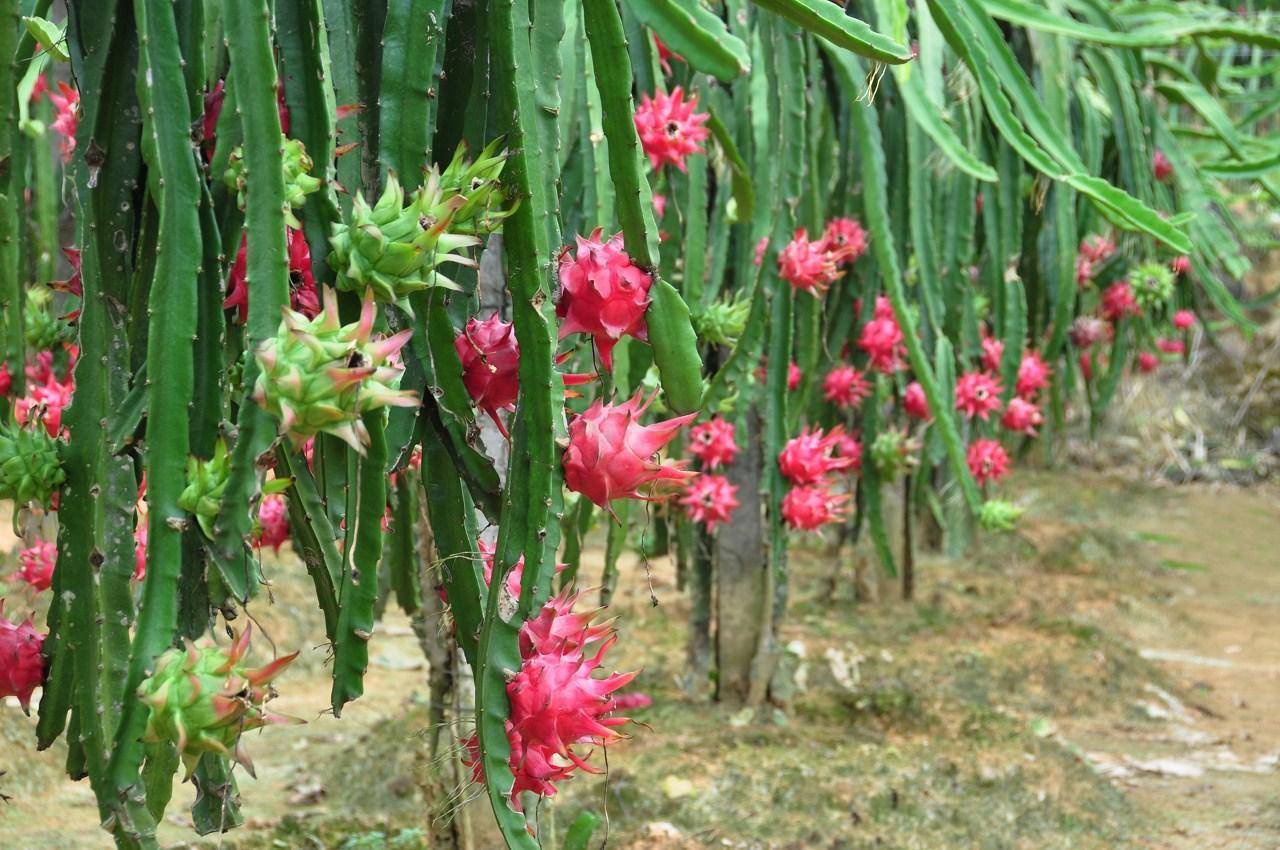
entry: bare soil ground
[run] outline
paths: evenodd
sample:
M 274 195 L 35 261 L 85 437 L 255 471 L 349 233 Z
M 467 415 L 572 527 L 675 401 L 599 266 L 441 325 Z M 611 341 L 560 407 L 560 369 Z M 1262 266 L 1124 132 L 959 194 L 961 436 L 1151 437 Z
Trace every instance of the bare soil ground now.
M 644 669 L 636 685 L 655 698 L 628 742 L 609 748 L 607 776 L 575 778 L 539 815 L 559 836 L 581 809 L 608 813 L 609 845 L 621 848 L 1178 848 L 1280 848 L 1280 492 L 1263 487 L 1159 486 L 1111 474 L 1023 473 L 1010 489 L 1029 510 L 1020 534 L 987 540 L 964 561 L 922 558 L 915 602 L 856 603 L 846 575 L 834 599 L 825 590 L 833 558 L 817 547 L 795 553 L 792 608 L 783 635 L 800 665 L 796 698 L 767 723 L 684 693 L 686 606 L 665 559 L 652 563 L 653 608 L 643 569 L 631 562 L 613 608 L 621 617 L 616 667 Z M 336 720 L 324 712 L 329 692 L 317 613 L 310 608 L 300 567 L 288 553 L 273 563 L 275 606 L 260 600 L 252 612 L 281 649 L 302 646 L 305 657 L 280 680 L 279 710 L 308 719 L 307 725 L 256 732 L 250 744 L 258 779 L 238 773 L 247 825 L 219 840 L 197 838 L 189 828 L 190 785 L 178 785 L 162 835 L 171 846 L 425 848 L 426 682 L 421 654 L 405 617 L 392 609 L 374 638 L 367 693 Z M 0 705 L 0 790 L 14 798 L 0 807 L 0 848 L 106 848 L 88 786 L 60 778 L 62 746 L 37 754 L 30 743 L 33 723 L 14 705 Z M 477 850 L 499 846 L 480 800 L 465 807 Z

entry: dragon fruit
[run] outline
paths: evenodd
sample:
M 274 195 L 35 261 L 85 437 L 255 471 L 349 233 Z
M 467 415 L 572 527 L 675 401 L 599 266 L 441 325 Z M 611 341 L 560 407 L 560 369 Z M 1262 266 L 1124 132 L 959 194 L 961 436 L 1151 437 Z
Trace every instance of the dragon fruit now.
M 270 684 L 297 656 L 297 652 L 279 658 L 260 668 L 248 669 L 243 662 L 248 651 L 252 628 L 247 626 L 226 650 L 209 643 L 169 649 L 156 660 L 154 673 L 144 680 L 137 689 L 137 696 L 150 710 L 143 740 L 148 742 L 169 741 L 175 744 L 189 777 L 205 753 L 234 758 L 253 775 L 254 769 L 241 740 L 242 732 L 274 724 L 304 722 L 265 710 L 264 705 L 273 694 Z
M 19 554 L 20 566 L 14 577 L 30 585 L 35 591 L 39 592 L 50 589 L 58 553 L 56 544 L 51 541 L 38 541 L 33 546 L 23 549 Z
M 979 439 L 972 442 L 967 450 L 966 461 L 971 473 L 980 485 L 984 485 L 991 481 L 996 481 L 1004 477 L 1009 472 L 1009 458 L 1007 453 L 998 441 L 990 439 Z
M 704 524 L 709 532 L 714 530 L 719 523 L 728 522 L 739 503 L 736 497 L 737 487 L 722 475 L 704 473 L 699 475 L 688 484 L 684 496 L 678 500 L 693 521 Z
M 64 163 L 70 163 L 76 148 L 76 137 L 78 125 L 80 97 L 78 90 L 58 79 L 56 93 L 51 89 L 47 89 L 47 96 L 56 109 L 56 116 L 50 127 L 60 136 L 59 144 L 61 158 Z
M 1018 397 L 1031 401 L 1039 391 L 1049 386 L 1050 369 L 1037 351 L 1029 350 L 1023 353 L 1018 369 L 1015 384 L 1015 392 Z
M 792 483 L 798 485 L 816 484 L 830 472 L 847 469 L 855 465 L 851 457 L 837 457 L 835 451 L 845 433 L 843 427 L 838 425 L 825 434 L 822 428 L 806 428 L 797 436 L 788 441 L 778 455 L 779 470 Z
M 1096 343 L 1110 338 L 1112 328 L 1105 322 L 1093 316 L 1079 316 L 1073 323 L 1068 334 L 1072 344 L 1078 348 L 1087 349 Z
M 836 445 L 836 455 L 842 458 L 847 458 L 853 461 L 850 470 L 856 472 L 861 470 L 863 451 L 862 443 L 855 436 L 848 434 L 842 434 Z
M 1115 241 L 1105 235 L 1097 234 L 1090 234 L 1081 241 L 1078 251 L 1079 255 L 1094 263 L 1103 263 L 1114 254 L 1117 247 Z
M 987 336 L 981 340 L 982 353 L 980 363 L 984 369 L 993 372 L 1000 372 L 1004 349 L 1004 342 L 997 337 Z
M 1172 339 L 1161 337 L 1156 339 L 1156 345 L 1157 349 L 1166 354 L 1179 355 L 1185 354 L 1186 350 L 1186 343 L 1180 339 Z
M 562 290 L 556 311 L 562 322 L 559 332 L 561 341 L 575 332 L 592 335 L 605 370 L 612 370 L 612 349 L 623 335 L 630 335 L 647 342 L 646 311 L 650 302 L 651 275 L 634 264 L 624 249 L 621 233 L 602 241 L 602 228 L 596 228 L 588 238 L 576 237 L 576 248 L 566 247 L 561 250 L 558 262 L 558 276 Z
M 7 362 L 0 363 L 0 397 L 8 397 L 12 388 L 12 376 L 9 370 Z
M 905 354 L 904 336 L 896 320 L 890 316 L 882 317 L 878 316 L 865 324 L 862 329 L 857 343 L 859 348 L 867 354 L 871 368 L 882 373 L 890 374 L 903 368 L 903 358 Z
M 302 226 L 292 211 L 305 205 L 306 197 L 320 188 L 322 181 L 310 175 L 314 163 L 300 140 L 285 138 L 282 147 L 282 166 L 285 189 L 285 218 L 288 226 L 300 230 Z M 237 192 L 237 203 L 241 210 L 246 209 L 248 175 L 242 148 L 238 146 L 230 155 L 227 169 L 223 175 L 224 184 Z
M 957 380 L 955 390 L 955 408 L 969 418 L 977 418 L 986 421 L 991 413 L 999 409 L 1000 403 L 1001 385 L 995 376 L 985 372 L 973 371 L 961 375 Z
M 225 440 L 219 439 L 215 445 L 213 457 L 207 461 L 192 456 L 187 459 L 187 484 L 177 500 L 178 508 L 194 514 L 200 527 L 208 538 L 212 538 L 214 524 L 220 511 L 222 499 L 230 476 L 230 461 Z
M 1174 167 L 1166 154 L 1162 150 L 1157 150 L 1153 153 L 1152 160 L 1152 173 L 1156 180 L 1160 182 L 1168 182 L 1174 174 Z
M 619 404 L 605 404 L 599 399 L 569 423 L 568 442 L 562 461 L 565 483 L 570 490 L 580 493 L 602 508 L 608 509 L 610 502 L 617 498 L 658 499 L 665 490 L 673 490 L 696 473 L 682 469 L 681 462 L 656 463 L 653 458 L 695 414 L 691 413 L 647 426 L 639 423 L 640 418 L 656 396 L 644 400 L 640 391 L 629 400 Z
M 924 421 L 928 421 L 931 417 L 926 395 L 922 386 L 918 381 L 914 381 L 906 386 L 903 395 L 903 409 L 908 417 Z
M 709 137 L 709 131 L 704 125 L 710 118 L 709 113 L 696 113 L 697 96 L 693 95 L 686 100 L 681 86 L 675 86 L 668 95 L 658 91 L 652 98 L 643 93 L 634 113 L 634 121 L 641 144 L 653 170 L 657 171 L 669 163 L 686 172 L 686 160 L 689 155 L 704 152 L 700 144 Z
M 731 300 L 717 300 L 706 306 L 701 313 L 693 317 L 694 329 L 700 341 L 711 344 L 731 347 L 736 344 L 744 330 L 749 316 L 751 304 L 750 299 L 743 297 L 737 297 Z
M 21 504 L 32 502 L 48 505 L 55 492 L 65 479 L 65 473 L 61 467 L 57 441 L 43 429 L 25 428 L 16 423 L 0 424 L 0 498 L 14 500 Z
M 1182 309 L 1175 312 L 1172 318 L 1172 324 L 1175 329 L 1182 331 L 1188 330 L 1194 326 L 1196 321 L 1195 314 L 1190 310 Z
M 784 497 L 781 506 L 781 515 L 785 523 L 794 529 L 806 531 L 815 530 L 824 525 L 841 521 L 845 515 L 845 507 L 849 499 L 848 494 L 835 494 L 825 483 L 793 487 Z
M 41 651 L 45 636 L 36 631 L 30 618 L 19 624 L 9 620 L 3 616 L 3 600 L 0 600 L 0 698 L 15 696 L 25 711 L 29 711 L 31 697 L 35 688 L 42 684 L 44 673 L 44 662 Z
M 73 386 L 70 381 L 65 383 L 57 381 L 51 374 L 46 383 L 29 386 L 27 395 L 17 400 L 15 406 L 15 418 L 19 424 L 25 426 L 31 423 L 39 422 L 50 436 L 57 438 L 62 434 L 61 418 L 63 410 L 70 404 L 73 393 Z
M 791 241 L 778 253 L 777 263 L 780 277 L 791 285 L 795 290 L 808 292 L 818 296 L 823 295 L 830 284 L 843 275 L 821 239 L 810 242 L 805 228 L 798 228 Z
M 888 428 L 879 432 L 872 443 L 870 450 L 872 461 L 875 465 L 876 470 L 883 479 L 890 480 L 894 479 L 918 465 L 921 446 L 919 439 L 910 438 L 904 431 L 893 428 Z
M 1043 423 L 1043 417 L 1039 407 L 1033 403 L 1021 397 L 1016 396 L 1009 401 L 1001 420 L 1002 426 L 1009 431 L 1020 433 L 1033 437 L 1037 435 L 1036 428 Z
M 999 532 L 1012 531 L 1024 510 L 1017 507 L 1010 502 L 992 499 L 983 503 L 979 513 L 979 523 L 985 530 Z
M 284 495 L 279 493 L 271 493 L 264 496 L 259 508 L 257 527 L 255 535 L 255 545 L 262 547 L 271 547 L 276 553 L 289 538 L 288 504 Z
M 630 719 L 614 715 L 624 700 L 614 694 L 633 679 L 636 673 L 612 674 L 601 678 L 594 675 L 617 636 L 607 624 L 593 624 L 591 615 L 573 612 L 578 596 L 566 590 L 546 604 L 537 615 L 522 625 L 519 638 L 522 661 L 520 670 L 510 677 L 506 688 L 510 706 L 506 729 L 511 751 L 509 765 L 515 780 L 509 796 L 514 807 L 520 810 L 520 793 L 528 791 L 545 798 L 556 794 L 556 784 L 570 778 L 577 770 L 598 773 L 574 748 L 580 745 L 603 746 L 622 738 L 617 729 Z M 483 781 L 483 767 L 476 735 L 464 742 L 464 763 L 471 767 L 475 781 Z M 625 701 L 634 706 L 642 703 L 634 698 Z
M 762 265 L 764 258 L 769 246 L 769 237 L 765 236 L 760 238 L 755 245 L 753 251 L 753 265 L 758 267 Z
M 1174 273 L 1162 263 L 1150 262 L 1139 266 L 1130 273 L 1130 280 L 1134 299 L 1142 310 L 1154 310 L 1161 307 L 1172 299 L 1175 289 Z
M 829 371 L 824 378 L 823 385 L 824 398 L 842 409 L 855 409 L 870 395 L 871 389 L 862 372 L 847 364 L 841 364 Z
M 1188 274 L 1191 268 L 1191 262 L 1189 257 L 1185 255 L 1179 255 L 1170 261 L 1169 268 L 1172 273 L 1177 276 L 1182 276 Z
M 788 390 L 793 392 L 798 389 L 803 378 L 803 372 L 796 362 L 791 361 L 788 366 L 788 373 L 787 386 Z
M 848 265 L 860 258 L 868 249 L 868 241 L 866 232 L 858 221 L 848 218 L 836 218 L 828 222 L 820 240 L 823 249 L 833 261 L 840 265 Z
M 732 463 L 736 457 L 739 449 L 735 441 L 735 427 L 733 423 L 720 417 L 714 417 L 706 422 L 696 425 L 690 430 L 688 450 L 690 454 L 701 462 L 706 469 L 713 469 Z
M 310 249 L 304 233 L 300 230 L 289 228 L 287 232 L 291 308 L 309 318 L 316 316 L 320 310 L 319 298 L 312 271 Z M 223 309 L 236 309 L 236 321 L 242 324 L 247 321 L 249 308 L 247 278 L 247 234 L 243 234 L 229 280 L 228 293 L 222 305 Z
M 1158 369 L 1160 362 L 1158 356 L 1152 352 L 1148 351 L 1142 351 L 1137 354 L 1136 363 L 1139 369 L 1143 373 L 1152 373 Z
M 321 431 L 339 437 L 361 453 L 370 438 L 359 415 L 388 406 L 416 406 L 419 400 L 413 393 L 396 389 L 404 370 L 391 359 L 408 340 L 412 330 L 404 330 L 388 338 L 371 339 L 377 311 L 374 301 L 366 299 L 358 322 L 343 326 L 339 319 L 335 292 L 325 288 L 323 310 L 314 320 L 287 309 L 276 337 L 264 341 L 254 354 L 261 367 L 252 398 L 280 421 L 280 433 L 287 434 L 296 446 Z
M 53 295 L 52 290 L 43 286 L 32 286 L 25 291 L 25 304 L 22 317 L 25 341 L 29 349 L 38 351 L 55 349 L 72 340 L 74 332 L 66 320 L 58 316 L 52 307 Z
M 463 332 L 455 338 L 455 348 L 462 364 L 464 384 L 476 406 L 490 416 L 502 434 L 507 435 L 506 428 L 499 416 L 499 411 L 513 410 L 518 394 L 519 347 L 515 336 L 513 324 L 503 321 L 500 315 L 495 314 L 485 321 L 469 318 Z
M 1117 322 L 1124 318 L 1141 314 L 1141 308 L 1134 294 L 1133 288 L 1128 281 L 1122 280 L 1110 285 L 1103 293 L 1100 309 L 1103 318 L 1111 322 Z

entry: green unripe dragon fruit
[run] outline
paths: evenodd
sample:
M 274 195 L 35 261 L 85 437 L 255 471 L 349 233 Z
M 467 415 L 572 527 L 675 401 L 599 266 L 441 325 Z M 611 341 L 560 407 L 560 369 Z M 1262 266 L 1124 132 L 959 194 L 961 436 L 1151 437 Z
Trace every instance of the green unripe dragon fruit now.
M 1130 281 L 1135 299 L 1144 312 L 1149 312 L 1166 304 L 1172 299 L 1175 289 L 1175 281 L 1173 272 L 1166 264 L 1159 262 L 1149 262 L 1137 267 L 1130 275 Z
M 52 291 L 42 286 L 34 286 L 26 290 L 23 318 L 25 340 L 28 347 L 35 351 L 54 350 L 72 338 L 72 332 L 68 322 L 58 316 L 52 308 Z
M 736 298 L 731 300 L 714 302 L 692 319 L 696 334 L 701 341 L 711 344 L 725 346 L 734 346 L 745 327 L 750 310 L 750 302 L 743 298 Z
M 389 406 L 417 406 L 417 395 L 397 389 L 404 370 L 393 358 L 413 333 L 406 329 L 390 337 L 372 338 L 377 305 L 367 297 L 358 322 L 343 326 L 338 315 L 336 293 L 326 287 L 323 310 L 313 319 L 286 308 L 277 336 L 264 341 L 254 354 L 261 368 L 252 398 L 280 421 L 279 430 L 298 446 L 321 431 L 338 437 L 362 453 L 370 438 L 359 416 Z
M 904 472 L 914 468 L 918 463 L 917 455 L 921 447 L 920 440 L 908 437 L 904 431 L 891 428 L 878 433 L 870 448 L 871 457 L 877 471 L 884 479 L 895 479 Z
M 39 422 L 35 421 L 29 429 L 12 422 L 0 426 L 0 498 L 11 499 L 22 505 L 32 501 L 47 505 L 53 493 L 65 481 L 65 474 L 60 464 L 58 443 Z
M 505 153 L 494 154 L 492 144 L 475 163 L 466 163 L 462 146 L 445 172 L 428 171 L 424 185 L 407 197 L 396 175 L 389 174 L 382 195 L 372 208 L 359 196 L 354 198 L 350 221 L 336 224 L 330 239 L 332 250 L 328 260 L 337 273 L 336 287 L 357 292 L 371 291 L 377 301 L 397 303 L 407 310 L 407 295 L 431 287 L 457 288 L 456 284 L 439 270 L 444 263 L 472 266 L 476 263 L 460 251 L 481 244 L 478 235 L 494 230 L 509 211 L 493 209 L 498 189 L 497 179 L 505 162 Z
M 169 649 L 157 659 L 154 673 L 143 681 L 137 691 L 137 696 L 150 710 L 143 740 L 149 742 L 170 741 L 176 746 L 189 778 L 204 753 L 235 759 L 253 775 L 253 765 L 243 747 L 241 736 L 244 731 L 279 723 L 300 723 L 304 721 L 266 711 L 263 704 L 274 694 L 268 684 L 298 656 L 296 652 L 256 669 L 247 669 L 243 663 L 251 636 L 251 627 L 247 626 L 227 650 L 210 644 Z
M 302 226 L 291 210 L 304 205 L 307 196 L 321 187 L 323 181 L 310 175 L 313 163 L 301 141 L 285 138 L 283 148 L 283 174 L 285 186 L 286 219 L 287 225 L 299 230 Z M 228 167 L 224 173 L 223 179 L 227 186 L 237 192 L 237 201 L 240 209 L 245 210 L 247 201 L 246 190 L 250 176 L 245 166 L 242 147 L 238 147 L 230 154 Z
M 207 460 L 192 456 L 188 458 L 187 471 L 187 485 L 179 496 L 178 503 L 179 508 L 193 514 L 206 536 L 213 538 L 214 524 L 220 512 L 223 496 L 229 479 L 230 469 L 229 455 L 225 441 L 219 438 L 215 446 L 213 457 Z M 291 480 L 287 478 L 275 478 L 266 482 L 262 489 L 264 494 L 278 493 L 288 489 Z
M 982 527 L 988 531 L 1006 532 L 1012 530 L 1023 513 L 1022 509 L 1007 501 L 999 500 L 989 500 L 983 503 L 979 513 L 979 521 Z

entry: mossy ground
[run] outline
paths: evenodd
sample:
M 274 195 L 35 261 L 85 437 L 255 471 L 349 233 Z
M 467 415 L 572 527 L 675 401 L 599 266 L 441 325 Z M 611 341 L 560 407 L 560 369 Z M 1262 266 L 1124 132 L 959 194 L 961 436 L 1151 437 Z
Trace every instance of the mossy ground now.
M 1276 677 L 1227 682 L 1228 668 L 1190 669 L 1146 659 L 1138 650 L 1152 644 L 1208 654 L 1244 628 L 1262 632 L 1280 604 L 1280 586 L 1259 547 L 1277 544 L 1275 493 L 1261 489 L 1216 493 L 1200 487 L 1166 490 L 1116 476 L 1025 472 L 1010 488 L 1029 511 L 1018 534 L 985 538 L 966 559 L 921 558 L 916 601 L 904 604 L 886 581 L 881 602 L 855 602 L 847 567 L 834 595 L 827 591 L 834 556 L 815 541 L 795 547 L 791 604 L 780 640 L 802 655 L 796 695 L 789 705 L 761 718 L 686 693 L 685 628 L 689 610 L 666 560 L 652 562 L 651 587 L 638 563 L 625 570 L 615 605 L 621 636 L 611 660 L 619 669 L 642 669 L 635 686 L 654 697 L 630 740 L 609 749 L 607 775 L 578 777 L 539 811 L 546 832 L 563 831 L 580 810 L 608 813 L 609 845 L 622 848 L 1065 848 L 1273 847 L 1280 843 L 1280 801 L 1273 773 L 1209 772 L 1191 781 L 1138 770 L 1109 778 L 1097 767 L 1099 751 L 1134 760 L 1198 753 L 1223 743 L 1246 764 L 1275 746 L 1280 709 Z M 280 709 L 312 720 L 307 726 L 269 730 L 249 741 L 260 779 L 241 782 L 247 826 L 217 842 L 196 840 L 182 822 L 189 791 L 177 793 L 164 838 L 204 847 L 426 848 L 426 674 L 404 616 L 392 613 L 375 639 L 368 693 L 337 721 L 322 714 L 327 696 L 323 651 L 314 649 L 280 681 Z M 57 779 L 61 754 L 30 754 L 30 721 L 6 707 L 0 717 L 7 754 L 0 788 L 17 799 L 0 810 L 0 847 L 103 847 L 87 788 Z M 287 555 L 275 563 L 275 605 L 254 612 L 280 646 L 317 644 L 318 616 L 295 585 L 302 571 Z M 466 807 L 475 849 L 497 847 L 483 800 Z M 1259 665 L 1280 663 L 1280 646 L 1260 638 L 1237 656 Z M 1166 694 L 1191 715 L 1176 724 L 1151 712 L 1152 693 Z M 1198 747 L 1172 740 L 1184 725 L 1217 741 Z M 1256 686 L 1249 711 L 1235 709 L 1236 690 Z

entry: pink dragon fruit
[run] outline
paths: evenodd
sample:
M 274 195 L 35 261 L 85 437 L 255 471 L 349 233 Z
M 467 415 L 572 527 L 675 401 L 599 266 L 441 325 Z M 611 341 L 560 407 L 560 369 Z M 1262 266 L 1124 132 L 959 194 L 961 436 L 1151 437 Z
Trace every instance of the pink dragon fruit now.
M 981 340 L 982 355 L 979 361 L 985 370 L 996 373 L 1000 371 L 1004 348 L 1004 342 L 997 337 L 987 336 Z
M 854 436 L 849 434 L 841 434 L 840 438 L 836 445 L 835 450 L 838 457 L 853 460 L 850 469 L 854 472 L 860 472 L 862 463 L 863 449 L 862 443 Z
M 1002 445 L 997 440 L 987 439 L 979 439 L 972 442 L 967 450 L 966 459 L 969 470 L 980 485 L 1003 478 L 1009 472 L 1009 457 Z
M 795 289 L 821 296 L 830 285 L 843 274 L 826 248 L 823 240 L 809 241 L 805 228 L 798 228 L 789 243 L 780 252 L 777 259 L 779 275 Z
M 309 318 L 313 318 L 319 314 L 321 307 L 311 265 L 310 249 L 304 233 L 299 229 L 288 228 L 287 242 L 289 266 L 290 294 L 291 309 Z M 247 321 L 249 308 L 247 278 L 247 233 L 242 238 L 228 283 L 228 293 L 222 305 L 223 309 L 236 309 L 236 320 L 242 324 Z
M 824 398 L 842 409 L 855 409 L 870 395 L 871 389 L 862 372 L 850 365 L 841 364 L 829 371 L 824 378 L 823 385 Z
M 24 549 L 19 553 L 20 566 L 14 577 L 30 585 L 35 591 L 39 592 L 50 589 L 58 553 L 56 544 L 51 541 L 38 541 L 32 546 Z
M 708 469 L 714 469 L 733 462 L 739 450 L 735 441 L 735 427 L 733 423 L 720 417 L 714 417 L 706 422 L 693 426 L 690 431 L 688 452 Z
M 1163 353 L 1175 355 L 1183 355 L 1186 351 L 1186 345 L 1184 341 L 1179 339 L 1172 339 L 1161 337 L 1156 340 L 1156 347 Z
M 1103 321 L 1093 316 L 1079 316 L 1074 322 L 1068 333 L 1070 339 L 1075 348 L 1087 349 L 1096 343 L 1109 339 L 1112 332 L 1111 327 Z
M 645 153 L 655 171 L 668 164 L 673 164 L 682 172 L 687 171 L 686 158 L 690 155 L 704 152 L 700 144 L 709 137 L 709 131 L 704 125 L 710 118 L 709 113 L 696 113 L 697 95 L 685 100 L 683 88 L 676 85 L 668 95 L 658 91 L 652 98 L 643 93 L 634 114 L 635 126 Z
M 135 546 L 135 567 L 132 577 L 132 581 L 139 582 L 144 581 L 146 574 L 148 535 L 145 517 L 141 517 L 135 526 L 134 536 Z
M 1191 262 L 1189 257 L 1185 255 L 1181 255 L 1174 258 L 1170 263 L 1170 269 L 1174 274 L 1180 276 L 1185 275 L 1191 270 Z
M 507 437 L 507 430 L 499 416 L 499 411 L 514 410 L 518 394 L 519 347 L 514 332 L 514 325 L 504 321 L 496 313 L 488 319 L 479 321 L 473 317 L 469 319 L 463 332 L 455 338 L 455 348 L 462 363 L 464 384 L 477 407 L 489 415 L 503 435 Z
M 955 390 L 955 408 L 969 418 L 977 418 L 986 421 L 991 413 L 999 409 L 1002 389 L 998 379 L 993 375 L 985 372 L 973 371 L 961 375 L 957 380 Z
M 754 247 L 753 264 L 758 267 L 762 265 L 766 253 L 769 245 L 769 237 L 765 236 L 760 239 Z
M 1173 175 L 1174 171 L 1174 167 L 1165 153 L 1161 150 L 1157 150 L 1153 153 L 1152 160 L 1152 173 L 1156 180 L 1160 182 L 1168 182 Z
M 849 499 L 848 494 L 835 494 L 825 483 L 793 487 L 784 497 L 781 506 L 782 518 L 787 525 L 795 529 L 805 531 L 815 530 L 824 525 L 840 522 L 846 514 L 845 507 Z
M 1101 263 L 1107 260 L 1114 254 L 1117 247 L 1115 242 L 1107 236 L 1098 234 L 1090 234 L 1081 241 L 1078 251 L 1079 255 L 1093 263 Z
M 932 419 L 925 393 L 921 384 L 917 381 L 913 381 L 905 388 L 903 396 L 903 409 L 908 417 L 925 421 Z
M 278 493 L 272 493 L 263 497 L 259 510 L 257 531 L 255 537 L 255 544 L 259 547 L 269 547 L 278 553 L 280 548 L 289 538 L 288 504 L 285 495 Z
M 1016 396 L 1010 400 L 1002 417 L 1001 422 L 1002 426 L 1009 431 L 1021 433 L 1033 437 L 1037 434 L 1036 428 L 1043 423 L 1043 417 L 1038 406 L 1024 398 Z
M 33 420 L 41 422 L 49 436 L 58 438 L 62 432 L 61 419 L 63 409 L 70 404 L 73 391 L 73 385 L 70 380 L 64 383 L 56 380 L 51 375 L 47 383 L 29 387 L 27 395 L 16 402 L 15 417 L 20 425 L 24 425 Z
M 1137 354 L 1136 361 L 1139 370 L 1144 373 L 1151 373 L 1157 370 L 1160 363 L 1159 358 L 1153 352 L 1147 351 L 1142 351 Z
M 905 354 L 904 336 L 897 322 L 892 316 L 874 318 L 863 326 L 858 342 L 858 347 L 867 354 L 871 368 L 882 373 L 890 374 L 903 368 L 903 358 Z M 879 311 L 879 302 L 877 302 L 877 314 Z
M 1017 396 L 1027 400 L 1032 400 L 1039 390 L 1046 388 L 1049 383 L 1050 369 L 1041 357 L 1039 353 L 1033 350 L 1029 350 L 1024 353 L 1018 369 L 1015 385 L 1015 392 Z
M 61 139 L 59 143 L 61 158 L 64 163 L 70 163 L 75 150 L 80 98 L 79 91 L 61 80 L 57 81 L 57 94 L 51 88 L 46 94 L 56 108 L 57 114 L 51 126 Z
M 624 249 L 621 233 L 602 242 L 602 229 L 597 227 L 588 238 L 576 237 L 576 248 L 565 247 L 559 255 L 558 274 L 562 290 L 556 311 L 562 322 L 559 333 L 561 340 L 574 333 L 584 333 L 593 337 L 605 369 L 612 369 L 612 349 L 623 335 L 630 335 L 647 342 L 646 314 L 652 277 L 634 264 Z
M 1086 287 L 1094 275 L 1093 262 L 1083 256 L 1077 256 L 1075 264 L 1075 278 L 1078 287 L 1082 289 Z
M 19 624 L 11 621 L 3 616 L 3 600 L 0 600 L 0 698 L 11 696 L 17 697 L 24 711 L 29 711 L 31 697 L 35 688 L 42 684 L 44 673 L 44 662 L 41 651 L 45 636 L 36 631 L 30 618 Z
M 779 454 L 778 459 L 779 470 L 794 485 L 816 484 L 830 472 L 851 468 L 855 462 L 853 458 L 836 456 L 836 449 L 845 433 L 842 426 L 836 425 L 827 434 L 820 428 L 804 428 L 798 436 L 789 440 Z
M 605 404 L 598 399 L 583 413 L 569 422 L 568 443 L 562 462 L 566 487 L 582 494 L 600 507 L 608 509 L 611 501 L 620 498 L 652 500 L 662 497 L 664 491 L 676 489 L 695 474 L 682 468 L 681 462 L 655 462 L 653 458 L 696 413 L 688 414 L 646 426 L 638 422 L 657 394 L 644 401 L 639 391 L 629 400 L 619 404 Z
M 787 382 L 788 390 L 794 392 L 799 388 L 803 378 L 803 373 L 797 362 L 791 361 L 788 366 L 788 378 Z
M 714 530 L 717 524 L 729 521 L 733 512 L 740 504 L 736 498 L 737 488 L 723 476 L 714 474 L 701 473 L 686 486 L 685 495 L 679 499 L 679 504 L 685 507 L 690 518 L 695 522 L 704 524 L 709 532 Z
M 7 362 L 5 363 L 0 363 L 0 397 L 8 397 L 12 388 L 12 376 L 9 371 Z
M 1196 321 L 1195 314 L 1189 310 L 1184 309 L 1176 311 L 1172 318 L 1172 324 L 1175 329 L 1182 331 L 1188 330 L 1194 326 Z
M 868 248 L 867 234 L 858 221 L 843 217 L 830 220 L 827 224 L 819 243 L 831 259 L 839 265 L 850 265 L 864 254 Z
M 1141 309 L 1136 300 L 1132 287 L 1129 282 L 1121 280 L 1111 285 L 1104 291 L 1100 307 L 1100 312 L 1105 319 L 1113 323 L 1127 317 L 1141 315 Z

